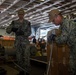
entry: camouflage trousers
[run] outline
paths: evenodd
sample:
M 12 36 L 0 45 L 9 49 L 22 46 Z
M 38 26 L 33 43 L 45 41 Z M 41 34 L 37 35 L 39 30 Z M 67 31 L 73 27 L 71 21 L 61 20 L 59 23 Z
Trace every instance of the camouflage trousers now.
M 23 72 L 27 73 L 25 72 L 30 73 L 30 46 L 29 45 L 25 43 L 21 43 L 21 44 L 16 45 L 16 54 L 17 64 L 26 71 Z M 18 70 L 22 71 L 22 69 L 20 69 Z M 26 74 L 25 73 L 25 75 L 26 75 Z
M 72 46 L 70 50 L 70 62 L 69 60 L 70 69 L 69 70 L 71 75 L 76 75 L 76 46 Z

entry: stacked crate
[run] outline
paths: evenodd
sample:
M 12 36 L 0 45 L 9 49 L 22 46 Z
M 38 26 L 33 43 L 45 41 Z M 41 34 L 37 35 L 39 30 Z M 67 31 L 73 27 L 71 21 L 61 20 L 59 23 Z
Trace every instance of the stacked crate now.
M 47 44 L 47 58 L 49 62 L 49 58 L 51 53 L 50 50 L 51 52 L 51 46 L 52 48 L 52 57 L 50 61 L 52 61 L 50 63 L 50 67 L 49 74 L 47 75 L 69 75 L 68 68 L 69 63 L 68 65 L 69 61 L 69 49 L 67 45 L 66 44 L 64 45 L 59 45 L 54 42 L 52 46 L 52 44 Z

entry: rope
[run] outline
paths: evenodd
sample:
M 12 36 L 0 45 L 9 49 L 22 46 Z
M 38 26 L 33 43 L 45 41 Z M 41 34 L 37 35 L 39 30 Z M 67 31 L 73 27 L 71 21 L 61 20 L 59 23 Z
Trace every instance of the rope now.
M 49 74 L 50 66 L 51 61 L 52 63 L 52 58 L 53 46 L 53 40 L 52 43 L 50 46 L 51 47 L 50 52 L 50 56 L 47 68 L 46 74 L 44 72 L 44 75 L 47 75 Z

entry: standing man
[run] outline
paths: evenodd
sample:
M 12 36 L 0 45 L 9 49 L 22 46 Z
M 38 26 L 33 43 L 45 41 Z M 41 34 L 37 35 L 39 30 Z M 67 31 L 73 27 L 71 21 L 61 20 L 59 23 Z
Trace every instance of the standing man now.
M 36 44 L 36 39 L 34 35 L 33 38 L 33 43 Z
M 55 39 L 58 44 L 68 43 L 67 44 L 69 45 L 70 49 L 70 58 L 69 63 L 70 67 L 70 71 L 69 71 L 71 75 L 76 75 L 76 23 L 75 22 L 71 20 L 63 19 L 63 17 L 59 10 L 58 9 L 54 9 L 50 11 L 49 14 L 49 19 L 50 17 L 49 21 L 54 23 L 55 25 L 59 25 L 60 23 L 60 29 L 56 29 L 55 31 L 56 37 Z
M 24 69 L 24 72 L 21 68 L 20 70 L 20 73 L 17 75 L 29 75 L 30 71 L 30 49 L 29 44 L 30 44 L 28 39 L 28 35 L 29 37 L 31 33 L 31 26 L 30 22 L 24 19 L 24 17 L 25 13 L 23 9 L 21 9 L 18 11 L 18 15 L 19 19 L 14 21 L 12 21 L 12 23 L 7 27 L 6 32 L 9 33 L 14 32 L 15 34 L 15 46 L 16 52 L 17 62 L 19 63 L 17 63 L 20 67 Z M 25 74 L 22 74 L 23 73 Z

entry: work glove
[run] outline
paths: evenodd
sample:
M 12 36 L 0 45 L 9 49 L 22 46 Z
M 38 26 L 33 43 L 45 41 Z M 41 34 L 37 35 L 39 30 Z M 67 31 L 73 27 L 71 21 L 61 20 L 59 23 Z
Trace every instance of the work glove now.
M 15 27 L 12 27 L 12 31 L 15 32 L 19 29 Z M 14 25 L 15 24 L 13 20 L 11 24 Z
M 55 36 L 55 34 L 51 34 L 50 39 L 51 41 L 55 41 L 56 34 Z
M 19 29 L 18 28 L 14 28 L 13 26 L 12 31 L 15 32 Z
M 47 39 L 48 43 L 53 43 L 51 42 L 56 40 L 55 39 L 56 35 L 55 34 L 51 34 Z

